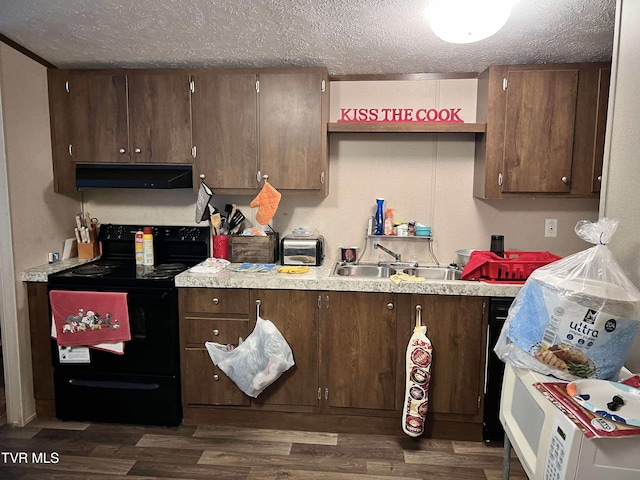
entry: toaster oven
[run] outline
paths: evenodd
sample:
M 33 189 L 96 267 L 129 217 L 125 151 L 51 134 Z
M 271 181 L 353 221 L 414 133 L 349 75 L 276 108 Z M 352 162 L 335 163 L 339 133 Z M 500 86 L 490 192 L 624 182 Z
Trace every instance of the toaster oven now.
M 324 239 L 322 235 L 304 236 L 287 235 L 281 239 L 281 254 L 280 256 L 282 265 L 299 265 L 318 266 L 322 265 L 324 254 Z

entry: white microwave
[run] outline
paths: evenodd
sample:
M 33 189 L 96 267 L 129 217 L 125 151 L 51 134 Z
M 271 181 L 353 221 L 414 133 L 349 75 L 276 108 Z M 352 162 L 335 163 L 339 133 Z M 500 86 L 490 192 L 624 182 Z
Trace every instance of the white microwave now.
M 640 479 L 640 436 L 632 436 L 611 438 L 586 438 L 577 426 L 532 385 L 537 382 L 555 382 L 559 380 L 529 370 L 517 368 L 507 363 L 504 374 L 499 417 L 508 438 L 529 478 L 533 480 L 565 480 L 636 480 Z

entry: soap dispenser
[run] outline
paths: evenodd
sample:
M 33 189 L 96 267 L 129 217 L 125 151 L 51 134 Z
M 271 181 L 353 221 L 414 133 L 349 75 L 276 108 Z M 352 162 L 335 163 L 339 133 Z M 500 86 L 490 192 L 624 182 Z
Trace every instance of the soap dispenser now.
M 376 198 L 377 205 L 376 218 L 376 226 L 375 235 L 384 235 L 384 221 L 383 210 L 384 198 Z

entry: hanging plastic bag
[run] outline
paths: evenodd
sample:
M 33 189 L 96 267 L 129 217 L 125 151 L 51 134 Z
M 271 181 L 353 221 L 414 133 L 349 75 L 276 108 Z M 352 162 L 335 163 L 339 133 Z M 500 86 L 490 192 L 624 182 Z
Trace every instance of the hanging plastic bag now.
M 417 437 L 423 433 L 428 406 L 428 389 L 431 376 L 432 346 L 431 342 L 426 335 L 426 326 L 421 326 L 421 307 L 418 307 L 416 313 L 416 325 L 408 345 L 406 353 L 406 387 L 402 418 L 402 426 L 404 433 L 412 437 Z
M 235 348 L 230 349 L 229 346 L 213 342 L 206 342 L 205 345 L 213 363 L 217 366 L 247 395 L 256 398 L 268 386 L 280 377 L 282 373 L 294 365 L 293 355 L 290 347 L 280 332 L 271 321 L 263 319 L 258 315 L 255 328 L 249 336 Z
M 570 381 L 583 378 L 614 379 L 622 367 L 640 324 L 640 292 L 625 275 L 607 246 L 619 223 L 614 219 L 602 218 L 597 222 L 579 221 L 575 227 L 576 235 L 595 246 L 535 270 L 528 279 L 514 300 L 494 351 L 504 361 Z

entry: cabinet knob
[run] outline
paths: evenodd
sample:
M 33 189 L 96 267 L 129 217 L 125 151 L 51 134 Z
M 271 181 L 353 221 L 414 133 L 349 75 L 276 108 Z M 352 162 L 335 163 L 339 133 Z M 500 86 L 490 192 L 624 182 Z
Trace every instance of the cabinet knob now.
M 215 296 L 212 300 L 213 304 L 218 305 L 219 303 L 219 299 L 216 297 Z
M 602 179 L 602 176 L 601 175 L 597 177 L 597 179 L 600 183 Z
M 561 180 L 563 183 L 568 184 L 569 182 L 569 178 L 565 176 L 564 175 L 561 179 Z
M 126 149 L 122 148 L 120 148 L 119 151 L 120 154 L 124 154 L 126 153 Z
M 393 310 L 394 308 L 394 304 L 392 303 L 388 303 L 387 306 L 388 310 Z
M 214 374 L 213 377 L 214 381 L 218 381 L 219 380 L 219 376 L 218 374 Z
M 213 331 L 213 335 L 216 336 L 220 335 L 219 334 L 219 330 L 218 329 L 214 329 Z
M 136 148 L 135 147 L 134 152 L 137 154 L 141 153 L 141 149 L 140 148 Z

